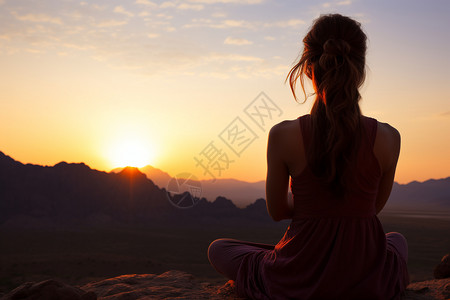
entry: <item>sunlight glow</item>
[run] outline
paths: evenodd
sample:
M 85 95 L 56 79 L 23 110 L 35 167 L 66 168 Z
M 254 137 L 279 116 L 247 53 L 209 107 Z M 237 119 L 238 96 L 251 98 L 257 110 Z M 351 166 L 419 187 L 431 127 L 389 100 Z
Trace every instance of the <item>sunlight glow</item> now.
M 129 137 L 129 138 L 122 139 L 115 144 L 111 149 L 110 155 L 109 155 L 113 168 L 130 166 L 139 168 L 148 165 L 152 164 L 155 154 L 153 148 L 148 144 L 138 139 Z

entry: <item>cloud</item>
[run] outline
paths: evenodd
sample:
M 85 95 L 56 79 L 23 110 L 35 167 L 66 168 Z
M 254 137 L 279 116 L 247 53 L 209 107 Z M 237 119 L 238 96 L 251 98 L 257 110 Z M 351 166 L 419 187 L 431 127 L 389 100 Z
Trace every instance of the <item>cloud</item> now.
M 133 17 L 134 15 L 133 13 L 128 11 L 123 8 L 123 6 L 117 6 L 114 8 L 114 12 L 116 13 L 123 14 L 129 17 Z
M 275 37 L 271 36 L 265 36 L 264 39 L 270 41 L 276 40 L 275 39 Z
M 157 7 L 158 5 L 155 3 L 151 1 L 147 0 L 136 0 L 136 2 L 134 3 L 139 4 L 153 7 Z
M 227 3 L 246 4 L 259 4 L 263 2 L 263 0 L 188 0 L 191 2 L 208 4 Z
M 217 13 L 213 13 L 211 16 L 215 18 L 223 18 L 227 16 L 225 13 L 221 12 L 215 12 Z
M 286 28 L 290 27 L 295 28 L 306 23 L 302 20 L 298 19 L 292 19 L 285 21 L 281 21 L 266 23 L 256 22 L 252 22 L 244 20 L 229 19 L 218 22 L 208 19 L 200 18 L 202 19 L 192 19 L 192 24 L 186 24 L 182 27 L 188 28 L 197 27 L 206 27 L 222 29 L 237 28 L 256 29 L 261 27 L 272 28 Z
M 193 19 L 194 23 L 184 25 L 183 27 L 189 28 L 190 27 L 206 27 L 222 29 L 237 28 L 243 28 L 252 29 L 256 28 L 257 24 L 257 23 L 247 21 L 243 20 L 238 20 L 230 19 L 224 20 L 218 23 L 213 23 L 213 21 L 209 19 Z
M 152 39 L 155 38 L 159 37 L 160 35 L 161 34 L 154 33 L 150 33 L 146 35 L 148 36 L 147 37 Z
M 125 21 L 112 20 L 108 20 L 96 24 L 97 27 L 112 27 L 119 26 L 127 24 L 127 22 Z
M 230 19 L 232 20 L 227 20 L 223 21 L 221 26 L 223 26 L 223 28 L 236 27 L 241 27 L 245 28 L 252 27 L 250 22 L 242 20 L 234 20 Z
M 176 7 L 179 9 L 186 10 L 194 10 L 199 11 L 204 9 L 204 6 L 199 4 L 194 4 L 182 3 Z
M 260 62 L 264 61 L 262 58 L 253 56 L 249 56 L 237 54 L 218 54 L 214 53 L 207 56 L 206 55 L 205 60 L 210 61 L 225 61 L 246 62 Z
M 23 15 L 20 15 L 15 12 L 11 12 L 12 15 L 17 19 L 21 21 L 25 21 L 43 23 L 48 23 L 57 24 L 61 25 L 62 23 L 61 19 L 56 17 L 54 17 L 44 14 L 33 14 L 31 13 Z
M 224 42 L 224 44 L 233 45 L 240 45 L 238 46 L 245 45 L 249 45 L 253 44 L 253 42 L 245 39 L 237 38 L 227 37 Z
M 348 0 L 343 0 L 345 1 L 331 2 L 326 2 L 322 4 L 322 7 L 325 8 L 329 8 L 335 6 L 344 6 L 351 5 L 352 3 L 352 1 Z
M 450 111 L 446 111 L 444 112 L 440 113 L 436 116 L 443 118 L 450 118 Z
M 173 19 L 173 16 L 172 15 L 168 15 L 163 13 L 160 13 L 156 15 L 157 17 L 162 18 L 168 20 Z M 163 24 L 170 24 L 166 22 L 166 23 Z M 162 24 L 161 22 L 160 24 Z
M 267 27 L 277 27 L 281 28 L 294 27 L 305 24 L 305 23 L 303 20 L 299 19 L 292 19 L 285 21 L 281 21 L 269 23 L 265 23 L 264 26 Z
M 164 2 L 160 4 L 160 8 L 164 8 L 175 7 L 176 5 L 176 4 L 170 1 L 165 1 L 167 2 Z
M 42 50 L 27 48 L 29 49 L 24 50 L 27 52 L 35 54 L 43 53 L 43 52 Z

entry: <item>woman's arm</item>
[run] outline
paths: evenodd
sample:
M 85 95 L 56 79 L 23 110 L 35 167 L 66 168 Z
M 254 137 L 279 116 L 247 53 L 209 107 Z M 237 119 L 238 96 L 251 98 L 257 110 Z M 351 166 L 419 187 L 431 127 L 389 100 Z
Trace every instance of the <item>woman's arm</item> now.
M 269 134 L 267 152 L 267 166 L 266 189 L 266 203 L 268 212 L 274 221 L 279 221 L 283 219 L 290 219 L 293 215 L 293 203 L 288 200 L 289 178 L 289 173 L 288 168 L 283 159 L 283 123 L 275 125 L 270 131 Z
M 400 151 L 401 138 L 399 132 L 388 124 L 383 123 L 379 123 L 377 135 L 377 140 L 374 151 L 378 159 L 381 168 L 382 174 L 376 201 L 376 214 L 378 214 L 384 207 L 390 195 L 394 181 L 395 173 Z

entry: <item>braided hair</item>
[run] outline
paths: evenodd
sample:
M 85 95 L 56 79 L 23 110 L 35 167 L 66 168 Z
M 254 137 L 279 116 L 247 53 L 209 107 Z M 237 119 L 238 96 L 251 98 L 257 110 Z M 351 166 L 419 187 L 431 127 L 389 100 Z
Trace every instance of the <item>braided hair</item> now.
M 346 189 L 346 180 L 348 167 L 353 161 L 361 139 L 361 114 L 359 106 L 360 94 L 358 90 L 365 78 L 365 71 L 366 37 L 359 23 L 348 17 L 338 14 L 323 15 L 315 20 L 312 27 L 303 40 L 304 48 L 302 55 L 299 61 L 290 71 L 287 78 L 296 101 L 295 86 L 299 78 L 306 99 L 306 94 L 304 86 L 304 75 L 311 79 L 316 93 L 316 98 L 311 111 L 312 129 L 312 141 L 307 153 L 308 162 L 314 175 L 322 179 L 336 194 L 343 194 Z

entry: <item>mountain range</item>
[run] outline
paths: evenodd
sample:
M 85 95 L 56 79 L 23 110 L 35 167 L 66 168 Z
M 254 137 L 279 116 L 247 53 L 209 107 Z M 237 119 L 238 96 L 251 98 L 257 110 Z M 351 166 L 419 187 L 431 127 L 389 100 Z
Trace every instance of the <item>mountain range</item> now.
M 257 222 L 266 222 L 270 220 L 266 210 L 264 199 L 254 199 L 253 203 L 242 209 L 236 207 L 231 200 L 221 197 L 216 197 L 212 203 L 205 198 L 195 198 L 185 191 L 177 194 L 167 192 L 165 188 L 160 188 L 136 168 L 127 167 L 117 173 L 109 173 L 92 169 L 83 163 L 71 163 L 61 162 L 53 166 L 44 166 L 29 164 L 23 164 L 0 152 L 0 225 L 9 226 L 41 227 L 58 225 L 76 225 L 153 224 L 179 224 L 195 220 L 197 224 L 225 222 L 236 222 L 253 220 Z M 191 198 L 195 203 L 194 209 L 188 209 L 179 203 L 179 198 Z
M 260 196 L 264 194 L 264 181 L 251 183 L 230 179 L 218 179 L 215 183 L 208 181 L 201 181 L 202 197 L 189 192 L 168 193 L 167 188 L 171 177 L 166 173 L 150 166 L 141 170 L 129 167 L 109 173 L 92 169 L 83 163 L 71 163 L 61 162 L 53 166 L 44 166 L 29 164 L 23 164 L 0 152 L 0 226 L 46 226 L 50 224 L 83 224 L 94 225 L 163 223 L 168 224 L 181 224 L 195 220 L 196 224 L 222 224 L 229 222 L 246 224 L 250 222 L 266 223 L 271 222 L 266 209 L 265 200 Z M 386 209 L 450 212 L 450 178 L 410 183 L 406 185 L 394 184 L 392 194 Z M 183 204 L 186 199 L 192 202 L 192 208 Z
M 221 196 L 231 199 L 236 206 L 240 208 L 244 208 L 253 203 L 256 199 L 265 198 L 265 181 L 249 182 L 229 178 L 225 179 L 219 178 L 215 180 L 199 180 L 197 185 L 201 186 L 201 196 L 209 200 L 215 199 L 216 197 Z M 149 165 L 138 169 L 143 173 L 158 186 L 161 188 L 166 188 L 173 177 L 167 173 L 155 167 Z M 111 172 L 117 173 L 123 170 L 125 168 L 115 168 Z
M 401 184 L 394 182 L 390 197 L 384 209 L 397 211 L 402 210 L 437 212 L 450 212 L 450 177 L 440 179 L 432 179 L 422 182 L 415 181 L 405 184 Z M 214 199 L 219 196 L 222 196 L 232 200 L 235 205 L 240 208 L 244 208 L 256 200 L 254 199 L 265 198 L 265 181 L 247 182 L 234 179 L 219 179 L 215 181 L 209 180 L 200 180 L 199 183 L 202 188 L 202 196 L 210 200 Z M 151 166 L 147 166 L 139 169 L 158 186 L 162 188 L 166 187 L 172 178 L 169 174 Z M 124 168 L 118 168 L 111 171 L 118 172 Z

